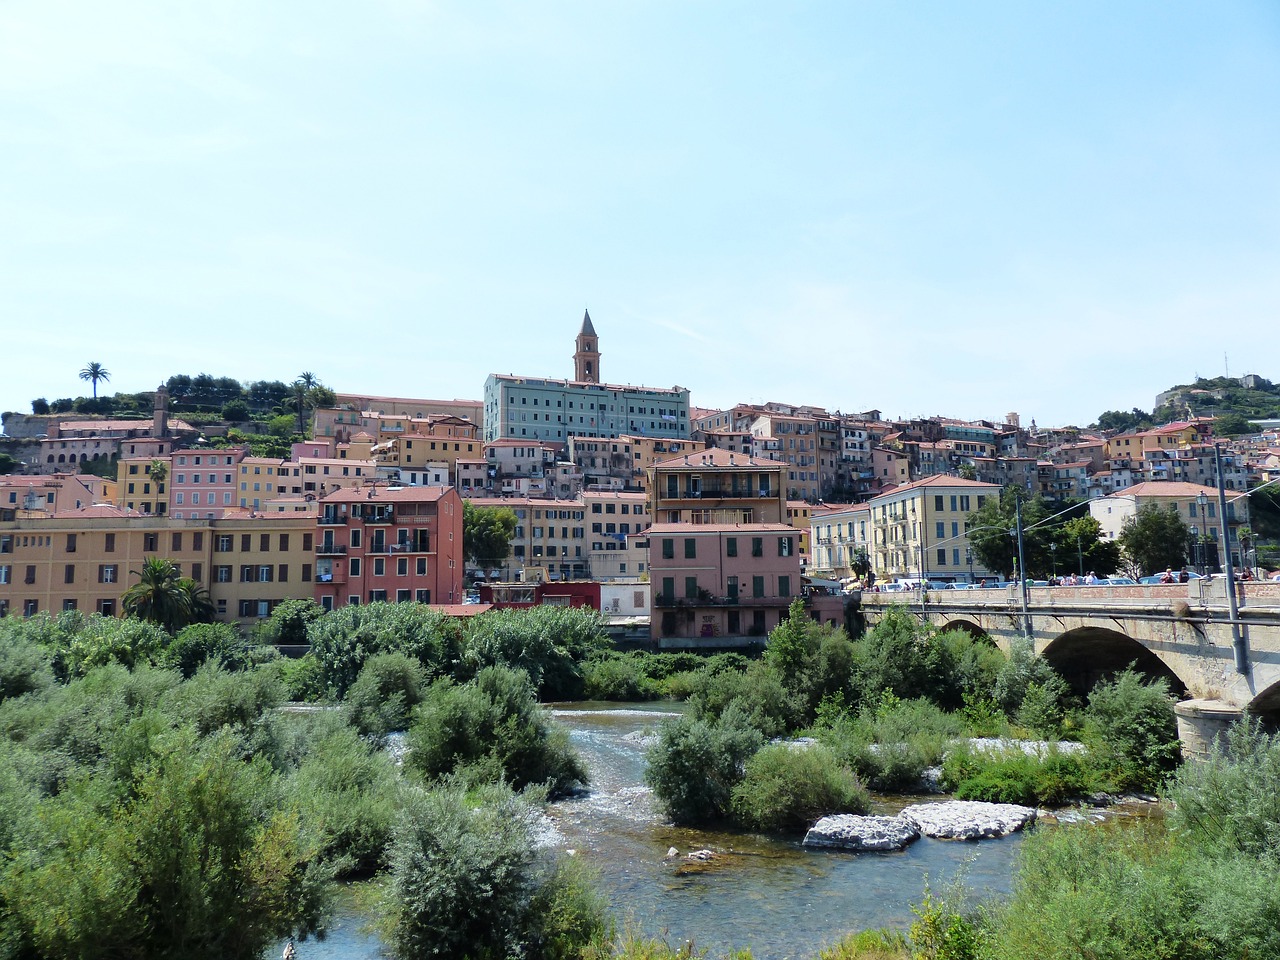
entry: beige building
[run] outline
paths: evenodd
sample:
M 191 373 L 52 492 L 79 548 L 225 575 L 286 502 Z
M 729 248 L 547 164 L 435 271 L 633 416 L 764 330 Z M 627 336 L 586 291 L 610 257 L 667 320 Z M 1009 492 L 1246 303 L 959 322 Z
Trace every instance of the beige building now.
M 818 507 L 810 515 L 810 538 L 812 557 L 810 568 L 814 575 L 842 579 L 856 576 L 852 566 L 854 560 L 860 553 L 871 559 L 871 506 L 865 503 L 860 504 Z
M 967 515 L 981 508 L 989 497 L 998 497 L 1002 489 L 997 485 L 945 476 L 933 476 L 897 487 L 869 500 L 872 539 L 871 558 L 874 574 L 881 580 L 917 578 L 950 582 L 965 581 L 994 576 L 972 557 L 965 530 Z

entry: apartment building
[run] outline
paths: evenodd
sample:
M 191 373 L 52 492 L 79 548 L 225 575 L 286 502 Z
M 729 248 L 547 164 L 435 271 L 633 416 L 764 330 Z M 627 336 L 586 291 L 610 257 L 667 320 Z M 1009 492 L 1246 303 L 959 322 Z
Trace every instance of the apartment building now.
M 216 519 L 237 505 L 237 485 L 238 465 L 248 454 L 248 447 L 218 449 L 201 449 L 185 448 L 173 452 L 169 480 L 170 513 L 177 519 Z
M 219 620 L 249 624 L 269 616 L 278 604 L 289 599 L 307 599 L 314 595 L 314 543 L 316 520 L 314 514 L 273 513 L 227 516 L 211 522 L 208 533 L 211 552 L 207 586 Z M 181 546 L 175 535 L 174 546 Z
M 994 575 L 974 559 L 966 535 L 965 526 L 968 515 L 984 505 L 988 497 L 999 497 L 1001 490 L 999 485 L 945 476 L 933 476 L 894 488 L 869 500 L 872 539 L 871 558 L 874 573 L 880 580 L 913 577 L 951 582 L 973 580 Z
M 168 513 L 169 500 L 168 485 L 168 473 L 171 463 L 171 457 L 167 455 L 161 457 L 123 457 L 117 463 L 116 495 L 113 499 L 118 506 L 145 514 L 163 515 Z M 158 476 L 151 476 L 157 463 L 163 468 Z
M 325 609 L 379 601 L 412 601 L 437 604 L 461 603 L 463 592 L 462 500 L 452 487 L 378 487 L 365 490 L 345 489 L 330 494 L 322 501 L 315 529 L 315 598 Z
M 484 438 L 487 443 L 508 438 L 564 444 L 573 436 L 618 437 L 625 434 L 686 440 L 689 436 L 689 390 L 679 387 L 659 388 L 601 383 L 597 340 L 589 316 L 585 316 L 576 344 L 574 381 L 492 374 L 487 378 L 484 391 Z
M 39 512 L 49 514 L 63 512 L 113 500 L 116 483 L 90 474 L 52 474 L 18 475 L 0 475 L 0 517 L 4 511 L 14 512 L 18 511 Z
M 636 491 L 647 492 L 648 468 L 654 464 L 681 454 L 695 452 L 705 448 L 705 444 L 697 439 L 683 440 L 624 435 L 615 438 L 571 437 L 568 442 L 568 458 L 579 468 L 585 485 Z
M 1217 488 L 1189 482 L 1169 481 L 1146 481 L 1118 490 L 1108 497 L 1090 500 L 1090 514 L 1100 523 L 1102 538 L 1116 540 L 1123 531 L 1126 521 L 1135 516 L 1142 507 L 1151 504 L 1164 509 L 1173 508 L 1191 531 L 1193 537 L 1205 537 L 1212 542 L 1214 558 L 1221 543 L 1219 492 Z M 1249 525 L 1249 498 L 1241 493 L 1227 492 L 1227 528 L 1233 564 L 1241 565 L 1239 530 Z
M 815 509 L 810 516 L 811 570 L 815 575 L 839 579 L 856 576 L 853 565 L 855 559 L 860 553 L 871 560 L 871 505 L 863 503 L 848 505 L 832 505 Z

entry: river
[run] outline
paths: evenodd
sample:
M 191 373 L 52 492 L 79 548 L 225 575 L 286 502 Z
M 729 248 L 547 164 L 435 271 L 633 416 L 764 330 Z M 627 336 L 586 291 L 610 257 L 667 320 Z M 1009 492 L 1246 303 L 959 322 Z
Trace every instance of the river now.
M 718 958 L 731 947 L 750 947 L 756 960 L 811 958 L 846 932 L 880 926 L 906 929 L 912 920 L 911 906 L 920 900 L 927 880 L 937 890 L 960 874 L 978 897 L 1007 894 L 1020 835 L 973 844 L 921 839 L 900 853 L 884 854 L 805 850 L 798 836 L 783 839 L 756 834 L 675 828 L 665 822 L 643 782 L 645 737 L 682 708 L 680 704 L 573 703 L 550 706 L 555 717 L 570 729 L 572 741 L 587 765 L 593 783 L 585 794 L 549 805 L 544 841 L 556 849 L 573 851 L 596 869 L 621 923 L 647 935 L 661 936 L 674 943 L 692 940 Z M 354 896 L 343 896 L 327 941 L 299 944 L 299 960 L 372 960 L 383 955 Z M 920 798 L 878 797 L 876 813 L 892 813 Z M 706 848 L 718 855 L 708 863 L 690 863 L 683 854 Z M 680 853 L 668 859 L 671 846 Z

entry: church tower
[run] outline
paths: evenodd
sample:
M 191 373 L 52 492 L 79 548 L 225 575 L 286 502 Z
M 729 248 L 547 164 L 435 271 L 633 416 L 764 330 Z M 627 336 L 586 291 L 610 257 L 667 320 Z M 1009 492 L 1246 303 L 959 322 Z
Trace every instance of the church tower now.
M 575 368 L 575 380 L 579 382 L 600 383 L 598 339 L 588 312 L 584 310 L 584 316 L 581 328 L 576 340 L 576 351 L 574 356 Z
M 156 390 L 154 401 L 153 422 L 152 436 L 158 439 L 165 439 L 168 435 L 168 403 L 169 397 L 166 385 L 162 383 Z

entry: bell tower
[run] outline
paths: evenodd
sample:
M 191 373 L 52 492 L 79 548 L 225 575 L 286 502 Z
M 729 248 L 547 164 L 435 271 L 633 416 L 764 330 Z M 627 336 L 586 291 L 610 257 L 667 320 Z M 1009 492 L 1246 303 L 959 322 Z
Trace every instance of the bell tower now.
M 600 383 L 598 339 L 588 312 L 584 310 L 584 316 L 581 328 L 576 339 L 576 351 L 574 355 L 575 369 L 575 380 L 581 382 Z

